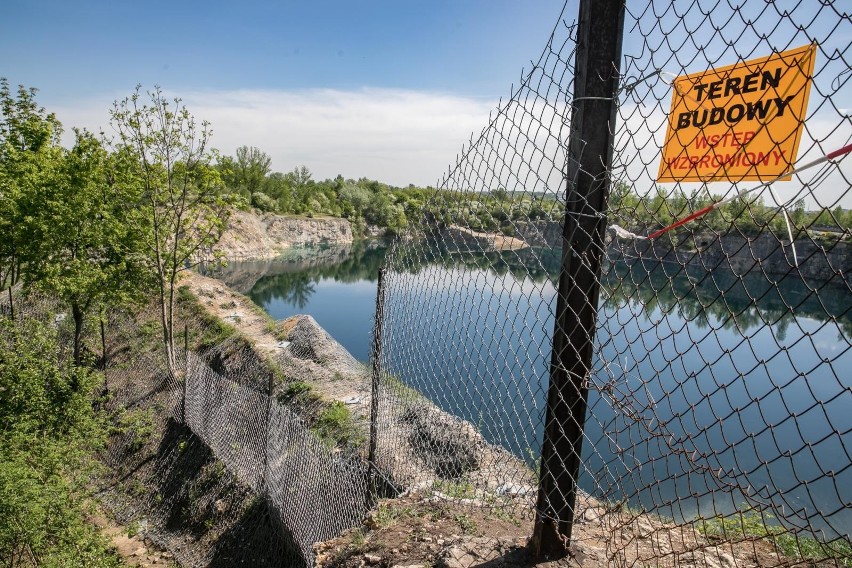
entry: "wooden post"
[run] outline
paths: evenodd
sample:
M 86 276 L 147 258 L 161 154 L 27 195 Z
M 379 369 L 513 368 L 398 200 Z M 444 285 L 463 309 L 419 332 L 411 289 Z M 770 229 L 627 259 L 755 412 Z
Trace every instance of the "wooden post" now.
M 625 0 L 580 0 L 580 6 L 567 171 L 566 208 L 563 232 L 563 245 L 556 311 L 536 519 L 531 546 L 535 558 L 556 559 L 569 553 L 580 471 L 583 434 L 597 314 L 601 262 L 606 224 L 605 214 L 610 182 L 609 176 L 615 127 Z

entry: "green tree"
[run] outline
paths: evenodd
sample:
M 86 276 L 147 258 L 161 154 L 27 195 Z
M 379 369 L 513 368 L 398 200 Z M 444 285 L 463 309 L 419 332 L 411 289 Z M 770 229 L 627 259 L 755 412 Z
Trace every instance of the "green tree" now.
M 292 205 L 292 190 L 283 173 L 279 172 L 274 172 L 266 176 L 260 190 L 276 202 L 276 210 L 282 212 L 289 212 Z
M 162 339 L 167 362 L 173 373 L 176 369 L 174 338 L 174 312 L 177 285 L 182 272 L 212 257 L 212 249 L 226 227 L 231 201 L 223 192 L 221 178 L 213 164 L 216 155 L 208 149 L 210 130 L 206 121 L 199 125 L 180 99 L 168 100 L 158 87 L 147 93 L 149 101 L 143 102 L 140 86 L 133 95 L 115 103 L 111 113 L 111 123 L 118 135 L 118 150 L 132 156 L 116 174 L 124 177 L 124 183 L 131 184 L 140 197 L 131 220 L 143 236 L 144 257 L 155 276 L 162 329 Z
M 37 208 L 33 199 L 49 181 L 61 158 L 61 149 L 59 145 L 61 125 L 53 114 L 49 114 L 35 102 L 36 90 L 19 87 L 17 93 L 13 94 L 6 80 L 0 78 L 0 106 L 2 110 L 0 117 L 0 236 L 0 289 L 13 285 L 20 279 L 23 252 L 33 242 L 31 219 Z
M 73 357 L 76 364 L 81 364 L 84 319 L 93 307 L 107 303 L 113 307 L 138 297 L 145 279 L 140 257 L 140 235 L 130 227 L 128 211 L 135 198 L 126 184 L 117 183 L 106 174 L 111 159 L 100 141 L 87 131 L 76 131 L 76 143 L 72 150 L 64 154 L 52 177 L 33 198 L 36 207 L 30 219 L 32 240 L 27 248 L 25 281 L 55 294 L 69 306 L 74 323 Z
M 498 201 L 507 201 L 510 197 L 509 192 L 505 189 L 501 187 L 490 192 L 491 196 Z
M 789 214 L 790 221 L 792 225 L 793 239 L 797 238 L 799 232 L 804 230 L 806 215 L 805 202 L 803 198 L 795 202 Z
M 354 183 L 346 182 L 343 187 L 339 190 L 339 197 L 343 204 L 345 216 L 356 219 L 363 217 L 364 213 L 371 204 L 372 196 L 368 189 Z
M 122 566 L 120 560 L 108 550 L 106 542 L 86 520 L 83 514 L 86 501 L 91 499 L 90 480 L 95 464 L 91 456 L 96 449 L 103 447 L 105 429 L 93 410 L 91 395 L 98 378 L 85 368 L 58 361 L 55 331 L 31 321 L 19 325 L 4 319 L 0 324 L 0 466 L 0 565 L 12 568 L 43 566 L 84 566 L 98 568 Z
M 612 184 L 609 195 L 608 208 L 609 215 L 614 223 L 628 227 L 633 220 L 635 222 L 636 209 L 639 202 L 639 197 L 633 192 L 631 187 L 624 182 L 618 181 Z
M 312 175 L 306 166 L 303 165 L 295 168 L 292 172 L 285 173 L 284 178 L 288 186 L 292 189 L 294 204 L 294 212 L 300 213 L 305 212 L 310 210 L 309 203 L 314 183 L 312 179 Z
M 247 193 L 250 200 L 256 192 L 260 191 L 267 175 L 270 171 L 271 158 L 257 147 L 241 146 L 236 151 L 236 156 L 222 158 L 220 162 L 223 181 L 227 187 L 233 191 L 242 191 Z

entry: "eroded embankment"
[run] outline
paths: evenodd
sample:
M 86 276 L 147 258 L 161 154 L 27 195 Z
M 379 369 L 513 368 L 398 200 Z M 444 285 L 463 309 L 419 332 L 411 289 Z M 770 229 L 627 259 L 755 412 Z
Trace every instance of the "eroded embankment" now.
M 123 525 L 162 547 L 184 566 L 230 566 L 234 565 L 297 566 L 312 563 L 311 544 L 334 535 L 361 519 L 367 494 L 362 468 L 350 461 L 364 445 L 363 427 L 356 423 L 358 403 L 347 405 L 345 400 L 359 397 L 347 378 L 362 377 L 362 367 L 347 354 L 329 351 L 331 339 L 308 317 L 278 326 L 256 306 L 218 281 L 190 275 L 179 294 L 177 335 L 188 344 L 191 356 L 187 365 L 181 352 L 175 374 L 168 372 L 160 353 L 158 320 L 153 307 L 135 314 L 113 315 L 107 327 L 109 406 L 113 424 L 109 446 L 101 457 L 109 469 L 101 480 L 100 499 Z M 293 379 L 287 370 L 310 373 L 315 379 L 311 384 Z M 341 503 L 349 502 L 349 517 L 341 514 Z M 291 345 L 303 358 L 289 355 Z
M 210 313 L 239 329 L 255 348 L 258 356 L 272 362 L 282 375 L 275 385 L 275 398 L 298 412 L 317 433 L 341 451 L 353 451 L 366 458 L 371 394 L 371 376 L 365 365 L 357 361 L 309 316 L 296 316 L 275 324 L 248 299 L 215 279 L 193 275 L 185 282 Z M 424 397 L 392 379 L 383 380 L 379 390 L 378 441 L 377 464 L 385 479 L 398 489 L 423 488 L 446 479 L 457 479 L 464 476 L 467 482 L 505 498 L 529 497 L 533 491 L 529 484 L 534 475 L 522 462 L 501 448 L 488 444 L 472 425 L 440 410 Z M 329 414 L 335 414 L 338 420 L 331 420 Z

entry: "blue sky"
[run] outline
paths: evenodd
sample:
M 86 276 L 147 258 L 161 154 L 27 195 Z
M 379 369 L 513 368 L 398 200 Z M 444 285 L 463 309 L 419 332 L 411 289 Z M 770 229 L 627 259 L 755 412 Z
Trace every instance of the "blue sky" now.
M 0 49 L 3 73 L 12 80 L 41 88 L 45 99 L 83 97 L 110 90 L 129 90 L 137 83 L 160 83 L 170 89 L 295 89 L 318 88 L 351 89 L 366 87 L 443 91 L 472 96 L 494 96 L 506 93 L 507 82 L 519 76 L 520 67 L 538 55 L 561 10 L 562 0 L 508 1 L 504 0 L 354 1 L 317 0 L 294 2 L 177 2 L 88 2 L 7 0 L 0 26 Z
M 272 155 L 275 170 L 286 171 L 305 163 L 318 178 L 368 176 L 399 185 L 435 183 L 469 137 L 484 126 L 489 112 L 540 54 L 562 10 L 563 0 L 510 1 L 506 0 L 352 1 L 317 0 L 294 2 L 162 2 L 88 2 L 7 0 L 0 24 L 0 74 L 12 83 L 39 88 L 38 101 L 70 127 L 107 128 L 110 103 L 131 93 L 137 83 L 149 88 L 158 83 L 168 94 L 182 97 L 195 116 L 211 121 L 214 131 L 213 145 L 228 154 L 242 144 L 257 146 Z

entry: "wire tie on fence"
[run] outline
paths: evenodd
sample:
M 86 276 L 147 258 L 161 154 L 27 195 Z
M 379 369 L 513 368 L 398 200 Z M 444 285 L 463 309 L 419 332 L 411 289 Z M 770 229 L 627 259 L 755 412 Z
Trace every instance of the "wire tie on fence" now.
M 852 67 L 848 67 L 842 71 L 833 79 L 831 84 L 832 88 L 835 92 L 839 90 L 842 85 L 841 80 L 842 77 L 847 74 L 852 73 Z M 848 117 L 848 112 L 847 115 Z
M 601 97 L 589 96 L 587 97 L 577 97 L 572 99 L 572 104 L 577 101 L 593 100 L 606 101 L 611 101 L 614 99 L 611 97 Z
M 651 78 L 655 77 L 659 75 L 663 72 L 662 68 L 658 68 L 653 72 L 641 77 L 633 82 L 626 85 L 622 87 L 623 91 L 628 94 L 632 92 L 635 87 Z
M 606 216 L 603 212 L 588 213 L 573 211 L 566 214 L 567 216 L 576 217 L 583 217 L 587 218 L 598 219 L 605 218 Z

